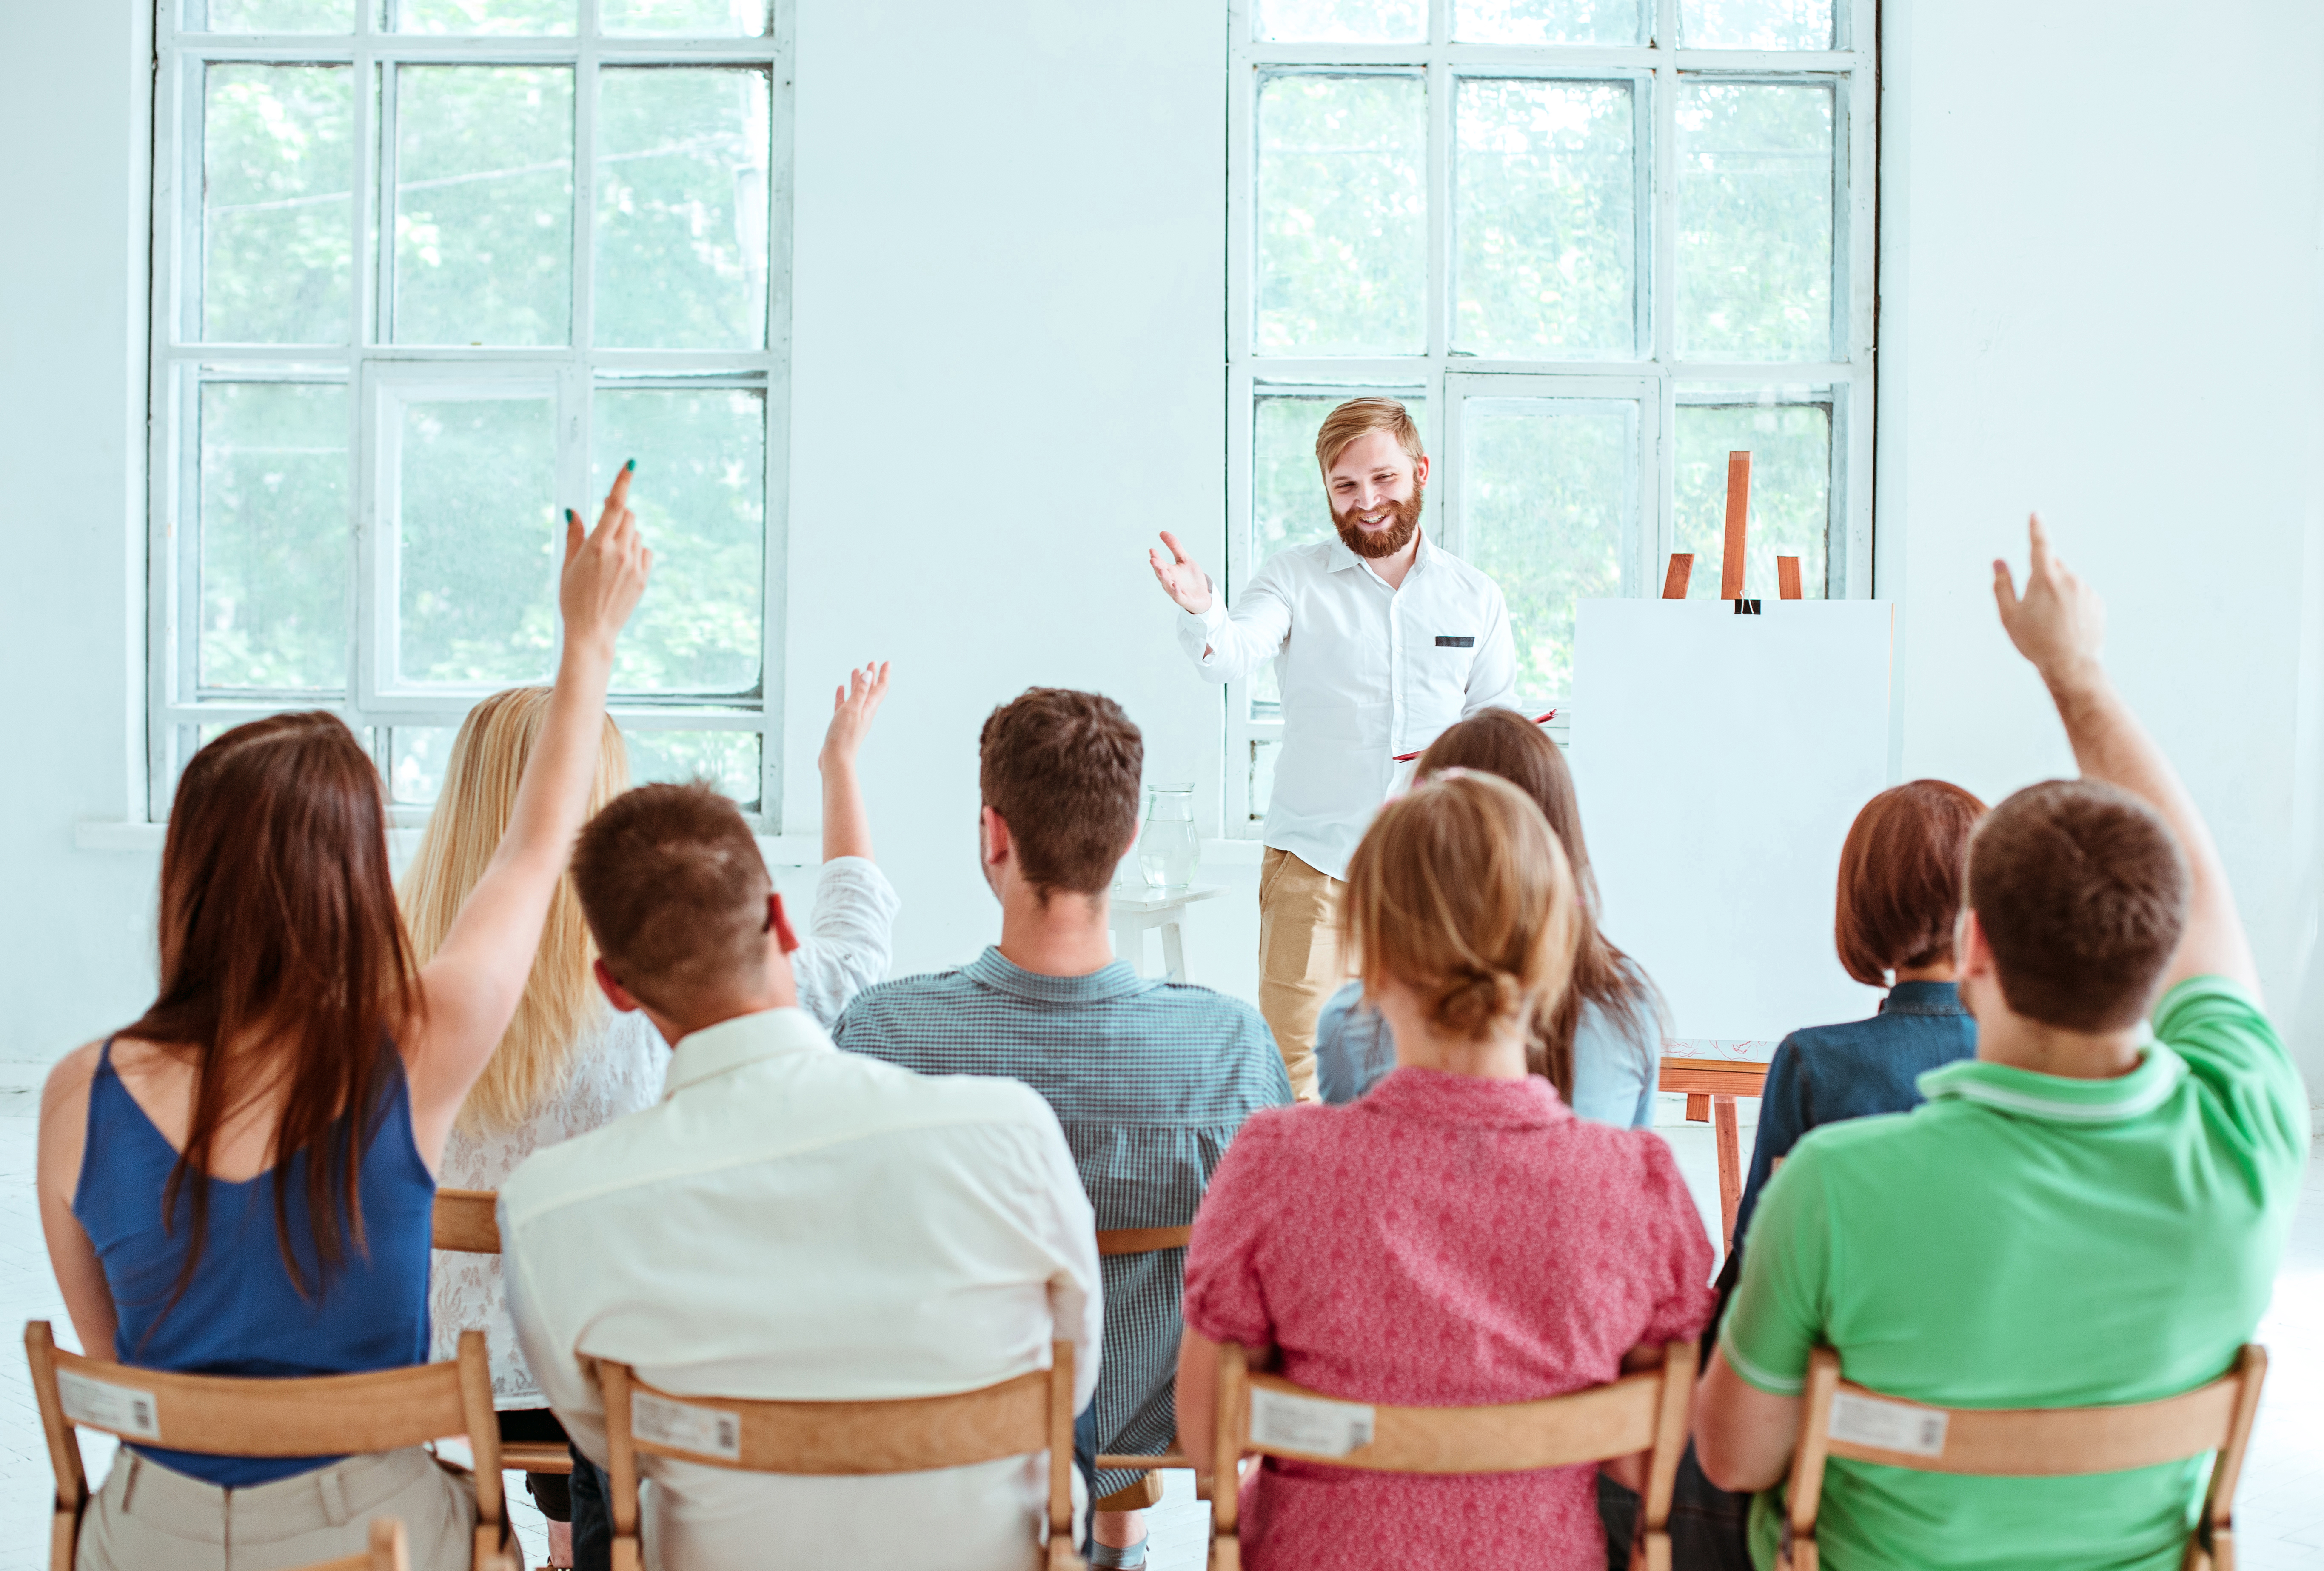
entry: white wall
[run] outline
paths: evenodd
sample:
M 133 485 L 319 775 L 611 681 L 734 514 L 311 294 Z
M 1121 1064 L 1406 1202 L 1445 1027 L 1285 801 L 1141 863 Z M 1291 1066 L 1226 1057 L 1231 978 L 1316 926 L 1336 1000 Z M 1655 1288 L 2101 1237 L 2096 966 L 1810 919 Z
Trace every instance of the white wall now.
M 1951 777 L 1989 799 L 2072 766 L 2039 684 L 2000 634 L 1990 599 L 1990 559 L 2006 552 L 2024 572 L 2025 512 L 2038 507 L 2073 568 L 2101 588 L 2109 607 L 2109 662 L 2127 695 L 2176 762 L 2218 833 L 2277 1006 L 2293 1006 L 2312 905 L 2318 781 L 2301 747 L 2324 701 L 2301 656 L 2318 624 L 2318 260 L 2319 171 L 2324 171 L 2324 12 L 2295 0 L 2225 0 L 2193 10 L 2164 0 L 2079 0 L 2032 8 L 2003 0 L 1889 0 L 1885 8 L 1877 587 L 1903 606 L 1898 669 L 1904 773 Z M 2324 1051 L 2309 1030 L 2295 1034 L 2312 1086 L 2324 1086 Z
M 1995 0 L 1886 0 L 1877 583 L 1901 607 L 1899 767 L 1952 777 L 1990 797 L 2068 766 L 2053 720 L 1992 623 L 1986 566 L 2037 504 L 2113 606 L 2115 666 L 2218 825 L 2280 1006 L 2295 1007 L 2314 905 L 2324 642 L 2316 244 L 2324 144 L 2324 18 L 2300 0 L 2012 5 Z M 805 0 L 798 26 L 787 828 L 816 822 L 813 758 L 828 686 L 852 661 L 893 657 L 899 683 L 865 758 L 880 849 L 907 897 L 897 964 L 908 970 L 965 958 L 998 927 L 973 863 L 976 726 L 991 706 L 1037 681 L 1111 692 L 1147 731 L 1149 778 L 1195 778 L 1216 815 L 1221 704 L 1179 661 L 1141 551 L 1159 526 L 1222 538 L 1225 5 L 1215 0 L 1119 6 L 1044 0 L 970 8 L 915 0 Z M 11 459 L 0 657 L 22 716 L 0 797 L 0 1058 L 40 1060 L 136 1012 L 149 985 L 152 854 L 74 850 L 76 820 L 121 818 L 138 797 L 147 61 L 139 0 L 22 8 L 17 37 L 42 66 L 0 99 L 0 146 L 37 150 L 0 172 L 19 243 L 0 250 L 0 422 Z M 1191 956 L 1198 979 L 1250 988 L 1250 869 L 1212 866 L 1237 890 L 1203 912 Z M 2319 1085 L 2324 1064 L 2312 1025 L 2296 1037 Z

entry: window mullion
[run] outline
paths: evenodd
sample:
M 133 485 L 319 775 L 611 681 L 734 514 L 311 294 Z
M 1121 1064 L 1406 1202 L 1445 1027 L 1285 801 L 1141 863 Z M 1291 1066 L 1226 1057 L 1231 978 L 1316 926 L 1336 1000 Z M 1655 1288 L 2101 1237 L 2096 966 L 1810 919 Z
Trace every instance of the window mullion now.
M 595 35 L 599 0 L 584 0 L 583 42 L 576 67 L 573 137 L 573 291 L 570 317 L 573 350 L 576 362 L 586 366 L 590 347 L 595 341 L 594 321 L 594 173 L 595 158 L 599 55 Z

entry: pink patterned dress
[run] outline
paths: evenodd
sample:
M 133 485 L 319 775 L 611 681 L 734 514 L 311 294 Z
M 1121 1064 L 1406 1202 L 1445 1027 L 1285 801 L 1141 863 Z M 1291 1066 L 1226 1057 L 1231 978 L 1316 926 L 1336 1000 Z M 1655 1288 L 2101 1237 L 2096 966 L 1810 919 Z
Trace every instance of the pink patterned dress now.
M 1631 1346 L 1696 1336 L 1711 1315 L 1711 1249 L 1669 1148 L 1651 1132 L 1614 1129 L 1574 1116 L 1545 1080 L 1497 1081 L 1399 1067 L 1356 1103 L 1263 1110 L 1244 1124 L 1215 1173 L 1195 1222 L 1185 1272 L 1184 1324 L 1210 1340 L 1278 1349 L 1277 1372 L 1321 1393 L 1387 1405 L 1475 1405 L 1540 1399 L 1610 1381 Z M 1244 1488 L 1242 1545 L 1250 1569 L 1522 1566 L 1596 1571 L 1607 1565 L 1591 1466 L 1496 1475 L 1413 1476 L 1367 1474 L 1268 1458 Z

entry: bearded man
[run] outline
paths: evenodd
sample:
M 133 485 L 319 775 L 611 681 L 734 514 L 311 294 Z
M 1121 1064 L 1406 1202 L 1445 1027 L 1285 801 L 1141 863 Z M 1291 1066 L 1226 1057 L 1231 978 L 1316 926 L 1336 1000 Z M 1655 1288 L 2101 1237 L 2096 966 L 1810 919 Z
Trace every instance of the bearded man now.
M 1319 1008 L 1344 978 L 1335 917 L 1348 860 L 1398 770 L 1394 755 L 1420 752 L 1459 718 L 1514 701 L 1514 647 L 1503 594 L 1489 578 L 1427 541 L 1419 529 L 1430 463 L 1413 420 L 1397 400 L 1372 396 L 1342 403 L 1323 420 L 1314 449 L 1338 538 L 1274 552 L 1228 611 L 1182 543 L 1167 531 L 1148 559 L 1160 586 L 1181 608 L 1178 640 L 1208 679 L 1222 683 L 1244 679 L 1276 658 L 1286 730 L 1267 818 L 1259 891 L 1259 1003 L 1299 1099 L 1317 1099 L 1314 1037 Z

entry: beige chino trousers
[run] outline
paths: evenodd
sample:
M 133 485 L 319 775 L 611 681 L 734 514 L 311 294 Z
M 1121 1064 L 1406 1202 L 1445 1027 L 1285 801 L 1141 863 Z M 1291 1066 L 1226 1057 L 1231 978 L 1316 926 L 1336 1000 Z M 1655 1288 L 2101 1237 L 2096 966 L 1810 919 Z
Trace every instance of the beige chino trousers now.
M 1314 1045 L 1317 1019 L 1323 1003 L 1345 981 L 1340 955 L 1338 906 L 1344 883 L 1315 869 L 1292 853 L 1272 846 L 1264 848 L 1259 887 L 1259 1007 L 1277 1040 L 1295 1096 L 1303 1101 L 1319 1100 Z

